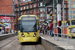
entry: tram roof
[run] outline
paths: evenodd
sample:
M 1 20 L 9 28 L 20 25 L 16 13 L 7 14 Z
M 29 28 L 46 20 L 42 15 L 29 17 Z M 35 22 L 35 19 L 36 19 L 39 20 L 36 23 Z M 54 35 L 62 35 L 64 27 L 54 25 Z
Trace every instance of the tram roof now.
M 28 16 L 32 17 L 36 17 L 37 21 L 38 20 L 40 19 L 35 15 L 23 15 L 19 17 L 18 20 L 21 20 L 21 17 L 28 17 Z

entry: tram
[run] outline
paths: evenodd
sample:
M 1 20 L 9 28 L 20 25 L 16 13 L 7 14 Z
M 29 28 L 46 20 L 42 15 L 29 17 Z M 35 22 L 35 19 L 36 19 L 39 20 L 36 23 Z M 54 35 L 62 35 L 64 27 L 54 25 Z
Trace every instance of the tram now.
M 18 32 L 19 42 L 22 42 L 20 43 L 25 42 L 38 42 L 39 40 L 39 31 L 40 33 L 39 28 L 39 18 L 35 15 L 23 15 L 19 17 L 18 20 Z
M 68 26 L 68 36 L 71 37 L 75 37 L 75 20 L 71 20 L 71 26 Z M 68 25 L 70 25 L 70 21 L 68 21 Z

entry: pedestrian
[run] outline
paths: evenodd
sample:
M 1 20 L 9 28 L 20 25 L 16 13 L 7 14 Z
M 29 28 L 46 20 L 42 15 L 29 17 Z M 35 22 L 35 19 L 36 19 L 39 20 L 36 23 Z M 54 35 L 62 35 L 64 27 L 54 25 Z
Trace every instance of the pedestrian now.
M 5 29 L 6 31 L 5 31 L 7 35 L 7 33 L 7 29 Z
M 50 31 L 49 26 L 47 26 L 47 35 L 49 35 Z
M 42 29 L 44 35 L 44 26 L 42 26 Z
M 52 20 L 49 27 L 50 31 L 50 34 L 52 38 L 53 36 L 53 25 Z
M 44 29 L 44 34 L 47 34 L 47 24 L 45 24 Z
M 40 26 L 40 33 L 42 33 L 42 26 Z

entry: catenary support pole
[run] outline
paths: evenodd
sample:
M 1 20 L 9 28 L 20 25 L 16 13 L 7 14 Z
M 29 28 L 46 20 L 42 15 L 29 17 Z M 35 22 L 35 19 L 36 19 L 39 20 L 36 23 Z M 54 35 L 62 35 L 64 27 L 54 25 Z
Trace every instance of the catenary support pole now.
M 18 0 L 18 16 L 17 21 L 20 16 L 20 0 Z M 17 31 L 18 29 L 18 22 L 17 24 Z
M 55 18 L 54 13 L 55 15 L 55 11 L 54 4 L 55 6 L 54 2 L 56 1 L 53 0 L 53 10 L 54 22 L 53 24 L 54 28 L 53 26 L 54 30 L 54 41 L 55 39 Z
M 18 17 L 20 17 L 20 1 L 18 0 Z
M 70 13 L 69 17 L 70 21 L 70 25 L 72 25 L 71 22 L 71 0 L 69 0 L 69 15 Z

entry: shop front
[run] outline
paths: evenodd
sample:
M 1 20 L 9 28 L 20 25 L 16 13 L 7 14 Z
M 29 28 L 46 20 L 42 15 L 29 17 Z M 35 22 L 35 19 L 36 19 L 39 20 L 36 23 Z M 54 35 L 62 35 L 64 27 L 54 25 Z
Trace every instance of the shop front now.
M 5 32 L 9 33 L 13 33 L 14 31 L 14 18 L 13 18 L 10 16 L 5 16 L 7 17 L 3 16 L 0 16 L 0 23 L 1 21 L 3 25 L 7 25 L 5 27 Z

